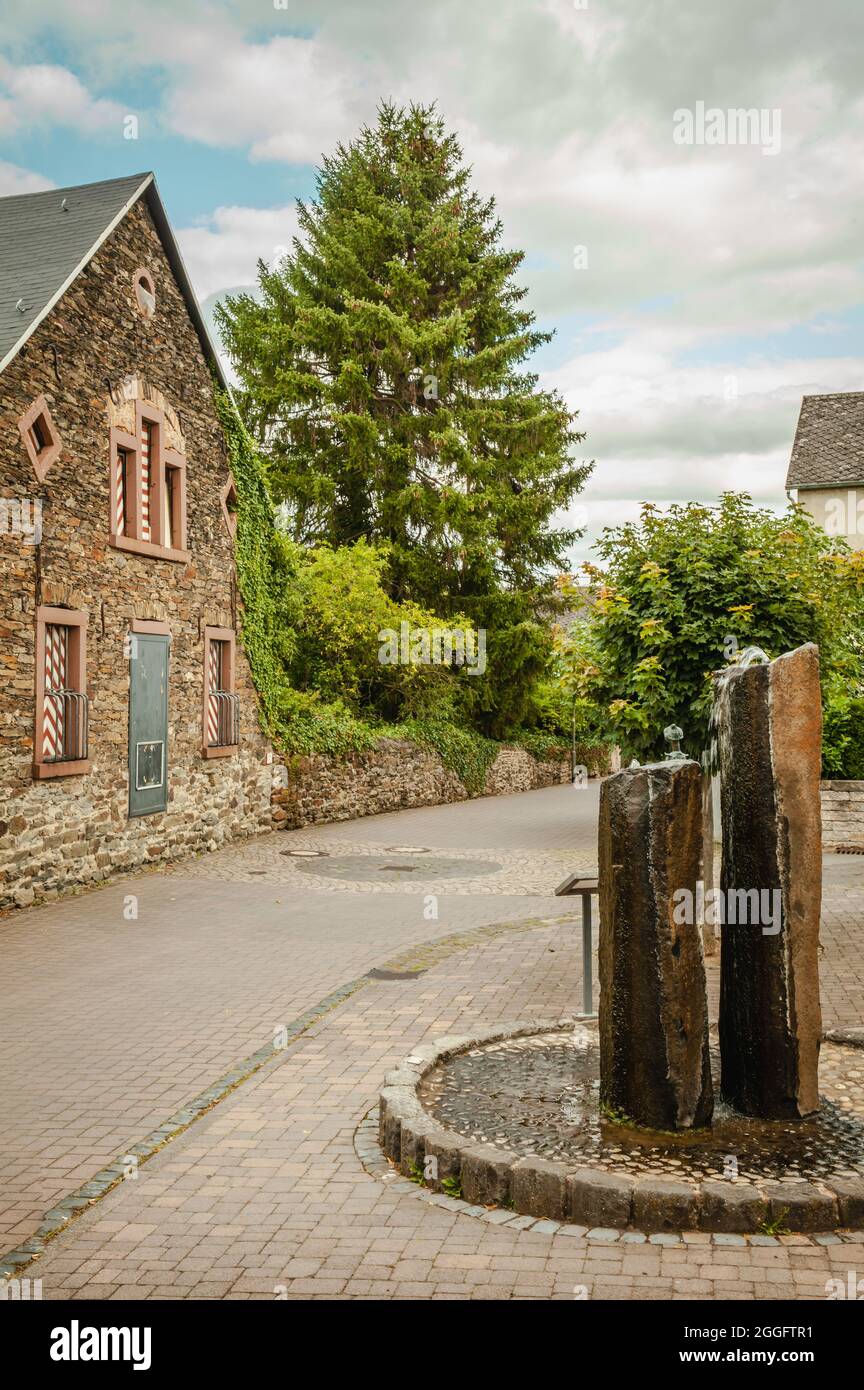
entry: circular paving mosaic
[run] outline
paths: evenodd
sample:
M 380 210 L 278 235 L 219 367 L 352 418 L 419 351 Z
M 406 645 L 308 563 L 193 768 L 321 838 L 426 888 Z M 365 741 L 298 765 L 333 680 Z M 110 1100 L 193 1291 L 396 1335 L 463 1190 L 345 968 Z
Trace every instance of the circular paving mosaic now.
M 408 855 L 396 850 L 390 855 L 359 854 L 338 856 L 333 854 L 325 860 L 305 861 L 297 859 L 296 866 L 298 870 L 319 876 L 350 881 L 371 880 L 405 881 L 474 878 L 498 873 L 503 865 L 490 861 L 437 857 L 415 863 Z
M 733 1177 L 753 1182 L 765 1179 L 787 1181 L 828 1177 L 857 1177 L 864 1174 L 864 1051 L 824 1042 L 820 1060 L 821 1113 L 803 1122 L 769 1122 L 742 1117 L 716 1101 L 712 1128 L 669 1135 L 607 1120 L 599 1111 L 599 1055 L 595 1031 L 588 1035 L 584 1027 L 576 1033 L 546 1033 L 478 1046 L 440 1062 L 422 1077 L 417 1093 L 422 1105 L 442 1126 L 474 1141 L 508 1150 L 518 1156 L 571 1161 L 636 1177 L 646 1175 L 695 1180 Z M 712 1056 L 717 1097 L 719 1057 Z

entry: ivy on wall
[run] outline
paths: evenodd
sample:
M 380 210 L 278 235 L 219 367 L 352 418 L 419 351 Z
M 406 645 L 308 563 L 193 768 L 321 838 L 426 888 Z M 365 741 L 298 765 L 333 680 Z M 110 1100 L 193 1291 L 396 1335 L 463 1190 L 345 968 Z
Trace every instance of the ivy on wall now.
M 482 795 L 487 774 L 502 745 L 469 728 L 460 727 L 440 720 L 408 720 L 394 731 L 395 735 L 407 738 L 422 748 L 437 753 L 445 767 L 459 777 L 470 797 Z
M 313 693 L 292 689 L 284 671 L 295 638 L 282 606 L 287 585 L 292 578 L 291 561 L 277 530 L 264 465 L 229 396 L 217 391 L 217 406 L 238 498 L 235 552 L 239 588 L 243 604 L 242 640 L 259 698 L 259 707 L 265 732 L 280 750 L 290 754 L 326 753 L 336 756 L 373 747 L 378 736 L 362 721 Z
M 293 689 L 286 673 L 297 640 L 286 610 L 286 593 L 295 574 L 292 548 L 284 543 L 276 527 L 265 467 L 256 446 L 239 417 L 229 395 L 217 390 L 216 402 L 238 498 L 235 548 L 238 584 L 242 601 L 242 640 L 258 695 L 262 727 L 275 746 L 286 755 L 324 754 L 336 757 L 373 748 L 383 736 L 404 738 L 439 755 L 444 765 L 461 779 L 470 797 L 482 794 L 486 776 L 499 750 L 506 746 L 469 728 L 442 720 L 412 718 L 398 725 L 373 724 L 357 718 L 337 703 L 325 701 L 317 692 Z M 514 741 L 541 759 L 565 756 L 569 749 L 547 734 Z

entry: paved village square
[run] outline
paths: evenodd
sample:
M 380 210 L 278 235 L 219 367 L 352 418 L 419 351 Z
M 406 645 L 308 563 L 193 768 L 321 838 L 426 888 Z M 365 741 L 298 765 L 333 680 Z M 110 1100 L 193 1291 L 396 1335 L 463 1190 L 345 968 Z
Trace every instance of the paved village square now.
M 562 787 L 265 836 L 159 873 L 145 873 L 3 921 L 7 989 L 15 1002 L 5 1017 L 2 1111 L 7 1118 L 2 1175 L 4 1247 L 25 1249 L 46 1213 L 83 1189 L 98 1171 L 129 1154 L 173 1116 L 177 1130 L 101 1199 L 82 1209 L 25 1272 L 41 1280 L 43 1299 L 233 1298 L 508 1299 L 822 1299 L 828 1283 L 864 1266 L 864 1237 L 859 1233 L 756 1234 L 654 1233 L 578 1227 L 467 1204 L 404 1180 L 377 1148 L 377 1096 L 383 1075 L 423 1041 L 504 1022 L 573 1016 L 581 996 L 581 921 L 553 890 L 567 871 L 592 868 L 596 852 L 597 787 Z M 822 978 L 825 1029 L 860 1030 L 864 1001 L 861 932 L 864 862 L 839 853 L 826 858 Z M 422 877 L 395 885 L 381 872 L 348 882 L 302 871 L 287 850 L 314 849 L 379 859 L 397 845 L 424 849 Z M 183 1109 L 234 1069 L 250 1072 L 197 1119 Z M 254 1071 L 242 1063 L 267 1047 L 283 1027 L 288 1040 Z M 456 880 L 435 877 L 438 859 L 464 865 Z M 709 988 L 716 1003 L 717 965 L 709 960 Z M 476 865 L 492 863 L 496 872 L 478 878 Z M 29 1085 L 14 1084 L 25 1067 Z M 438 919 L 427 917 L 430 894 Z

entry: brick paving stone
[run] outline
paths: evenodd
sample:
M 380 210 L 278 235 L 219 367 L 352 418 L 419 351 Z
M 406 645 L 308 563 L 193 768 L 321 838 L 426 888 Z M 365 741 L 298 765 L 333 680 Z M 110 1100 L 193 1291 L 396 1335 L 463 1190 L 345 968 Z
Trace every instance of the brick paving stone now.
M 32 1235 L 47 1209 L 207 1087 L 333 990 L 415 945 L 501 921 L 573 914 L 573 902 L 550 896 L 567 869 L 593 860 L 596 788 L 566 788 L 374 817 L 353 823 L 262 836 L 161 872 L 115 880 L 100 890 L 0 918 L 4 987 L 4 1028 L 0 1046 L 0 1112 L 5 1117 L 0 1162 L 0 1253 Z M 414 884 L 381 894 L 359 893 L 352 884 L 325 884 L 299 872 L 283 851 L 290 847 L 326 845 L 338 853 L 349 837 L 369 854 L 399 842 L 428 845 L 432 852 L 502 861 L 494 895 L 488 879 L 436 885 L 439 919 L 428 921 Z M 291 887 L 251 874 L 262 860 L 275 865 Z M 129 891 L 138 897 L 138 921 L 126 922 L 122 906 Z M 303 1080 L 313 1079 L 324 1060 L 310 1055 Z
M 820 1298 L 833 1271 L 864 1267 L 864 1236 L 858 1232 L 838 1246 L 800 1237 L 717 1245 L 697 1232 L 647 1244 L 638 1232 L 589 1232 L 516 1217 L 492 1224 L 487 1211 L 429 1195 L 404 1180 L 383 1181 L 365 1170 L 354 1149 L 354 1133 L 374 1105 L 383 1074 L 414 1048 L 437 1037 L 514 1019 L 571 1015 L 580 998 L 579 941 L 572 924 L 554 924 L 480 939 L 465 949 L 431 952 L 427 972 L 418 978 L 377 980 L 346 998 L 227 1097 L 55 1238 L 32 1270 L 47 1298 L 492 1299 L 575 1298 L 583 1285 L 592 1298 Z M 16 976 L 16 1022 L 5 1029 L 3 1047 L 35 1077 L 32 1096 L 14 1095 L 23 1138 L 0 1162 L 0 1189 L 8 1172 L 17 1183 L 4 1213 L 10 1230 L 66 1192 L 73 1169 L 85 1179 L 118 1151 L 118 1134 L 133 1141 L 330 990 L 414 945 L 511 918 L 554 916 L 564 900 L 485 894 L 439 895 L 439 921 L 424 921 L 418 895 L 306 889 L 289 901 L 274 903 L 272 886 L 224 876 L 225 864 L 201 861 L 206 869 L 137 879 L 147 912 L 129 932 L 115 919 L 126 885 L 21 915 L 0 926 Z M 302 831 L 308 844 L 429 844 L 432 849 L 539 851 L 551 844 L 564 853 L 591 804 L 565 788 Z M 827 1025 L 849 1026 L 862 1020 L 864 888 L 827 885 L 823 979 Z M 57 993 L 58 1022 L 45 1030 L 48 1002 Z M 246 847 L 233 847 L 229 856 L 242 867 Z M 708 975 L 716 999 L 716 957 Z M 105 1091 L 91 1081 L 105 1067 Z M 254 841 L 249 855 L 272 852 Z

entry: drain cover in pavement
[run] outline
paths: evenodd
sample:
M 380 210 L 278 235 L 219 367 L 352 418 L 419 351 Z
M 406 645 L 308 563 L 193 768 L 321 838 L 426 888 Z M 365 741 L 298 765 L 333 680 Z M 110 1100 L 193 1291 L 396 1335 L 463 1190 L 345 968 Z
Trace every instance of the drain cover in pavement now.
M 354 854 L 342 856 L 331 856 L 316 863 L 298 859 L 297 869 L 318 876 L 351 881 L 380 880 L 385 874 L 390 881 L 435 881 L 443 879 L 471 879 L 500 872 L 502 865 L 491 861 L 432 857 L 420 863 L 405 861 L 394 863 L 387 856 Z
M 408 980 L 415 979 L 426 973 L 425 969 L 406 971 L 389 970 L 380 968 L 374 968 L 367 973 L 366 978 L 378 980 Z

